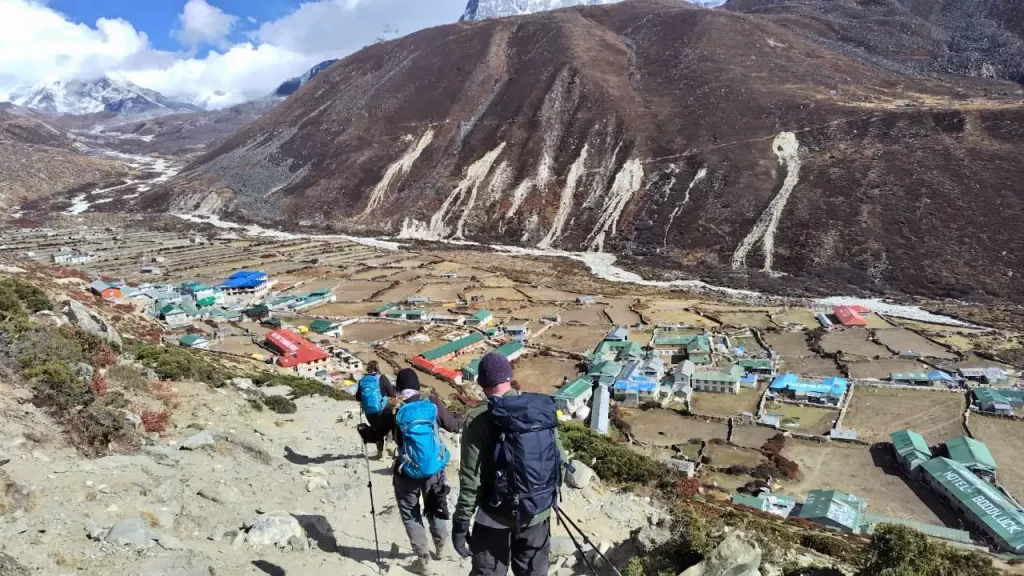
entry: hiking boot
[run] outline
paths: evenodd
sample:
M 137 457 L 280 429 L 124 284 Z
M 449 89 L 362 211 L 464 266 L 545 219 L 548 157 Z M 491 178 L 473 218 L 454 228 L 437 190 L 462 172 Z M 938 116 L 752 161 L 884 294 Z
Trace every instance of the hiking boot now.
M 439 560 L 448 560 L 452 558 L 452 549 L 447 539 L 434 539 L 434 543 L 436 552 L 434 555 L 434 559 Z
M 375 457 L 372 458 L 375 460 L 383 460 L 384 454 L 385 451 L 383 446 L 379 446 Z
M 432 573 L 430 567 L 430 563 L 431 559 L 428 553 L 417 557 L 410 566 L 409 571 L 422 576 L 430 576 Z

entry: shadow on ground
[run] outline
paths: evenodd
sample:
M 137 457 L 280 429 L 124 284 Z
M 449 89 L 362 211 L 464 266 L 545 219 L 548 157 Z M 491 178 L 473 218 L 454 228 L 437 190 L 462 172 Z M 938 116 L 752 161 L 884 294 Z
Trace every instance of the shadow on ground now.
M 328 462 L 363 458 L 363 454 L 345 455 L 338 454 L 334 455 L 327 454 L 315 457 L 312 457 L 297 453 L 287 445 L 284 449 L 285 452 L 284 457 L 287 461 L 297 465 L 308 465 L 323 464 Z

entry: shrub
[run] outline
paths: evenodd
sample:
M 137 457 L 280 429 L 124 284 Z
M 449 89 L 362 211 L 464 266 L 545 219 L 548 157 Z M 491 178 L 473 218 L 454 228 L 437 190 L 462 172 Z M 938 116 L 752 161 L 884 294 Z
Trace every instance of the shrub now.
M 116 390 L 108 393 L 104 401 L 105 406 L 114 409 L 125 409 L 128 405 L 128 401 L 123 392 Z
M 1002 573 L 993 567 L 990 559 L 975 553 L 961 552 L 946 545 L 928 539 L 924 534 L 903 526 L 888 524 L 883 524 L 877 527 L 865 552 L 858 576 L 997 576 Z
M 147 407 L 142 407 L 137 411 L 142 421 L 143 429 L 148 433 L 154 432 L 159 433 L 165 430 L 170 421 L 171 413 L 169 409 L 158 410 Z
M 5 285 L 0 284 L 0 319 L 4 320 L 26 316 L 26 311 L 20 299 L 14 291 Z
M 29 312 L 36 312 L 44 310 L 52 310 L 53 306 L 51 301 L 45 292 L 35 286 L 20 279 L 11 277 L 13 278 L 4 278 L 0 283 L 0 291 L 7 290 L 13 293 L 20 301 Z
M 296 404 L 291 400 L 283 396 L 277 395 L 272 395 L 264 398 L 263 401 L 267 408 L 279 414 L 294 414 L 297 410 Z
M 106 373 L 106 378 L 110 381 L 115 382 L 128 389 L 141 390 L 147 389 L 148 382 L 140 370 L 133 366 L 128 364 L 119 364 L 109 368 Z
M 62 361 L 51 361 L 25 371 L 25 377 L 35 382 L 34 396 L 36 405 L 55 408 L 60 411 L 67 411 L 77 406 L 86 405 L 91 402 L 93 396 L 89 386 L 76 377 L 67 363 Z
M 225 370 L 211 363 L 197 353 L 187 349 L 178 347 L 144 346 L 137 351 L 136 359 L 145 366 L 152 369 L 162 378 L 168 380 L 194 380 L 216 386 L 232 376 Z
M 851 562 L 855 560 L 857 556 L 857 550 L 846 541 L 841 538 L 832 535 L 817 533 L 803 534 L 800 538 L 800 545 L 804 547 L 830 557 L 838 559 L 846 562 Z
M 340 389 L 329 386 L 317 380 L 292 375 L 280 374 L 261 374 L 254 379 L 254 383 L 258 386 L 286 386 L 290 387 L 295 398 L 313 395 L 318 395 L 334 399 L 339 401 L 354 400 L 352 395 Z
M 102 398 L 106 396 L 108 391 L 108 385 L 106 380 L 97 372 L 95 372 L 90 386 L 91 390 L 96 397 Z
M 102 406 L 91 406 L 85 409 L 72 413 L 67 420 L 69 436 L 73 443 L 85 454 L 91 456 L 101 456 L 114 449 L 134 449 L 138 447 L 139 440 L 133 429 L 127 423 L 122 413 L 117 410 Z
M 262 401 L 258 398 L 253 397 L 251 398 L 246 398 L 251 408 L 258 412 L 262 412 L 264 409 L 264 405 Z
M 602 480 L 614 484 L 648 484 L 673 476 L 670 470 L 659 462 L 630 450 L 627 446 L 616 443 L 606 436 L 598 434 L 578 422 L 560 423 L 561 437 L 565 447 L 577 457 L 587 462 L 596 460 L 592 467 Z
M 164 381 L 158 381 L 150 384 L 149 389 L 152 395 L 160 401 L 168 409 L 173 410 L 179 406 L 179 395 L 177 390 L 172 386 L 170 382 Z
M 92 355 L 91 362 L 96 368 L 107 368 L 113 366 L 117 361 L 117 353 L 110 347 L 108 343 L 104 342 L 99 345 L 97 349 Z

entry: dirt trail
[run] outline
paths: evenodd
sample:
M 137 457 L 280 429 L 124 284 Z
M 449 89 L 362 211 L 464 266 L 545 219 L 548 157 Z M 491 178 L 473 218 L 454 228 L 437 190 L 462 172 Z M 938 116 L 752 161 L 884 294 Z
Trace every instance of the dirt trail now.
M 236 389 L 212 390 L 203 384 L 179 383 L 181 402 L 169 431 L 139 453 L 86 460 L 52 432 L 59 429 L 25 399 L 26 395 L 0 383 L 0 448 L 11 460 L 0 473 L 30 490 L 35 507 L 13 516 L 0 514 L 0 536 L 6 552 L 37 574 L 48 576 L 75 574 L 150 576 L 181 574 L 157 570 L 161 563 L 193 561 L 212 568 L 217 575 L 278 574 L 309 576 L 366 575 L 377 574 L 366 465 L 355 428 L 358 421 L 358 404 L 311 397 L 297 399 L 298 412 L 290 416 L 254 411 Z M 653 507 L 634 497 L 592 487 L 582 491 L 565 488 L 563 507 L 588 530 L 595 542 L 620 542 L 629 539 L 629 530 L 644 525 Z M 388 461 L 370 461 L 381 551 L 388 565 L 386 574 L 404 576 L 413 557 L 394 503 Z M 252 546 L 248 541 L 232 545 L 233 534 L 265 512 L 289 513 L 301 522 L 312 545 L 307 551 Z M 106 529 L 118 521 L 140 515 L 160 524 L 154 529 L 172 536 L 167 550 L 157 544 L 140 551 L 88 538 L 87 530 Z M 203 429 L 212 433 L 216 445 L 193 451 L 178 450 L 183 441 Z M 434 563 L 434 574 L 467 574 L 469 563 L 455 559 Z M 453 485 L 452 504 L 457 496 L 457 450 L 447 473 Z M 447 436 L 446 442 L 455 447 L 457 440 Z M 398 555 L 389 554 L 395 543 Z

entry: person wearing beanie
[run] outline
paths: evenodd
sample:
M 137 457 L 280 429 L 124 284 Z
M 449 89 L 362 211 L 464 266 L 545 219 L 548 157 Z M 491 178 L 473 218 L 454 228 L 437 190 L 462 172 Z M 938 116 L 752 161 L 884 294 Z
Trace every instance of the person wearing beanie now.
M 430 552 L 429 543 L 423 521 L 424 514 L 428 521 L 438 560 L 447 556 L 447 544 L 449 537 L 447 521 L 450 517 L 446 496 L 450 491 L 443 469 L 429 478 L 411 478 L 403 472 L 402 459 L 397 457 L 392 468 L 394 491 L 400 516 L 416 556 L 412 568 L 413 573 L 429 574 Z M 452 433 L 457 433 L 461 426 L 460 418 L 449 411 L 442 401 L 435 396 L 425 396 L 421 394 L 418 375 L 412 368 L 405 368 L 398 373 L 396 381 L 398 399 L 395 408 L 385 412 L 383 425 L 387 430 L 392 431 L 400 454 L 405 441 L 398 424 L 399 418 L 398 411 L 403 407 L 418 402 L 431 402 L 437 409 L 437 426 Z M 420 505 L 421 495 L 424 503 L 422 510 Z
M 389 410 L 385 410 L 377 414 L 364 414 L 368 423 L 368 429 L 364 438 L 364 443 L 371 443 L 376 444 L 377 450 L 376 459 L 383 459 L 384 450 L 388 431 L 384 429 L 384 425 L 381 421 L 381 416 Z M 394 400 L 398 395 L 394 386 L 386 375 L 381 373 L 377 361 L 369 361 L 366 367 L 366 373 L 378 376 L 381 397 Z M 357 388 L 355 396 L 357 401 L 361 401 L 361 391 Z
M 471 410 L 466 416 L 463 430 L 459 476 L 460 490 L 452 520 L 453 525 L 452 536 L 454 548 L 460 556 L 473 558 L 470 576 L 505 576 L 510 568 L 515 576 L 547 576 L 549 566 L 550 534 L 550 509 L 537 514 L 517 528 L 515 519 L 503 516 L 488 505 L 488 498 L 494 483 L 495 474 L 493 456 L 497 440 L 488 403 Z M 480 359 L 477 382 L 489 398 L 520 395 L 519 383 L 514 380 L 513 369 L 508 359 L 502 355 L 492 352 Z M 564 462 L 566 453 L 556 432 L 556 444 Z

